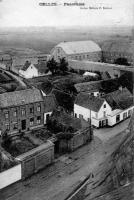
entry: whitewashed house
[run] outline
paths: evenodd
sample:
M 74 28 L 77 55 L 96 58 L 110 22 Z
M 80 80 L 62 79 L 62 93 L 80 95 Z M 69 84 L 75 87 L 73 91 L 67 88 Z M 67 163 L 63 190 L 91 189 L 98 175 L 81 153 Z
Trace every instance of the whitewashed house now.
M 113 92 L 103 96 L 103 98 L 94 96 L 87 93 L 79 93 L 74 104 L 74 116 L 78 118 L 83 118 L 88 121 L 90 122 L 90 118 L 91 120 L 91 124 L 99 128 L 99 127 L 112 126 L 131 116 L 134 107 L 133 104 L 133 100 L 132 95 L 125 87 L 124 89 Z
M 43 63 L 33 64 L 29 62 L 26 62 L 22 69 L 19 70 L 19 74 L 25 78 L 31 78 L 40 76 L 49 75 L 52 73 L 47 69 L 46 63 Z
M 38 75 L 38 69 L 34 66 L 36 65 L 31 64 L 33 63 L 27 62 L 23 67 L 23 68 L 19 70 L 19 74 L 25 78 L 31 78 L 39 76 Z

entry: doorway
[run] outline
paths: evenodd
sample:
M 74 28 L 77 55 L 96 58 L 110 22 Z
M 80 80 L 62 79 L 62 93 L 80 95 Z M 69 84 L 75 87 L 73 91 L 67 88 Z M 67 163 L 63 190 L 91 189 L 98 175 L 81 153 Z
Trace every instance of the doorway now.
M 26 130 L 26 120 L 22 120 L 21 123 L 22 130 Z

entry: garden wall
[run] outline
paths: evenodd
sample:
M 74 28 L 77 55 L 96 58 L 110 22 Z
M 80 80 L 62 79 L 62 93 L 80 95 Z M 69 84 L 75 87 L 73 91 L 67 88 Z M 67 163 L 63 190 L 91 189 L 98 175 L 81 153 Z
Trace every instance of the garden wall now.
M 6 171 L 0 173 L 0 189 L 1 189 L 11 184 L 16 182 L 17 181 L 21 180 L 21 164 L 19 164 L 7 170 L 4 170 Z

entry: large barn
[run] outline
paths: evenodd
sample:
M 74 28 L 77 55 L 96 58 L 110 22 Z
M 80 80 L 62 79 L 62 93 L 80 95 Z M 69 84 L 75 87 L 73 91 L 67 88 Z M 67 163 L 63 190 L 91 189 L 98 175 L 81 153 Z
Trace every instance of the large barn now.
M 95 62 L 101 61 L 101 47 L 100 49 L 99 45 L 92 41 L 75 41 L 71 42 L 62 42 L 55 46 L 51 51 L 51 57 L 52 57 L 57 61 L 61 58 L 71 59 L 78 60 L 86 60 L 97 61 Z

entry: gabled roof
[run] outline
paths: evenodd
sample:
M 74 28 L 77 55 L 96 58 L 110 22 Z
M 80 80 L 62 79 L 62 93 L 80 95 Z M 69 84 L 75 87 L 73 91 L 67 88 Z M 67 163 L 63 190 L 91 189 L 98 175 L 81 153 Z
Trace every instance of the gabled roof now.
M 101 84 L 102 81 L 90 81 L 92 82 L 79 83 L 74 85 L 78 93 L 79 92 L 91 92 L 100 91 L 102 89 Z
M 120 86 L 118 82 L 118 79 L 108 79 L 110 80 L 106 80 L 92 81 L 88 82 L 80 83 L 74 85 L 78 93 L 79 92 L 93 92 L 100 91 L 98 92 L 102 91 L 101 92 L 109 93 L 109 91 L 112 92 L 118 89 L 119 85 Z
M 23 66 L 21 70 L 26 71 L 28 69 L 31 64 L 31 62 L 27 61 L 26 62 L 24 66 Z
M 67 54 L 76 54 L 85 53 L 92 52 L 101 51 L 101 47 L 100 49 L 99 45 L 92 41 L 75 41 L 71 42 L 62 42 L 55 46 L 58 47 L 62 48 L 65 52 Z
M 49 95 L 51 96 L 47 96 L 43 97 L 44 101 L 44 111 L 45 113 L 50 112 L 52 112 L 54 109 L 55 111 L 55 109 L 57 105 L 56 106 L 56 101 L 54 95 Z
M 108 103 L 112 108 L 113 109 L 126 109 L 133 105 L 133 99 L 132 95 L 127 88 L 123 88 L 122 90 L 118 90 L 103 96 L 103 98 L 105 98 Z
M 36 89 L 28 89 L 24 90 L 16 91 L 12 92 L 8 92 L 1 94 L 0 95 L 0 107 L 3 108 L 9 107 L 12 106 L 16 106 L 23 105 L 31 103 L 43 101 L 43 98 L 41 94 L 40 90 Z
M 76 97 L 75 104 L 76 104 L 80 106 L 96 112 L 98 112 L 100 109 L 105 100 L 105 99 L 93 96 L 86 93 L 80 93 L 79 95 L 78 93 L 77 99 Z

